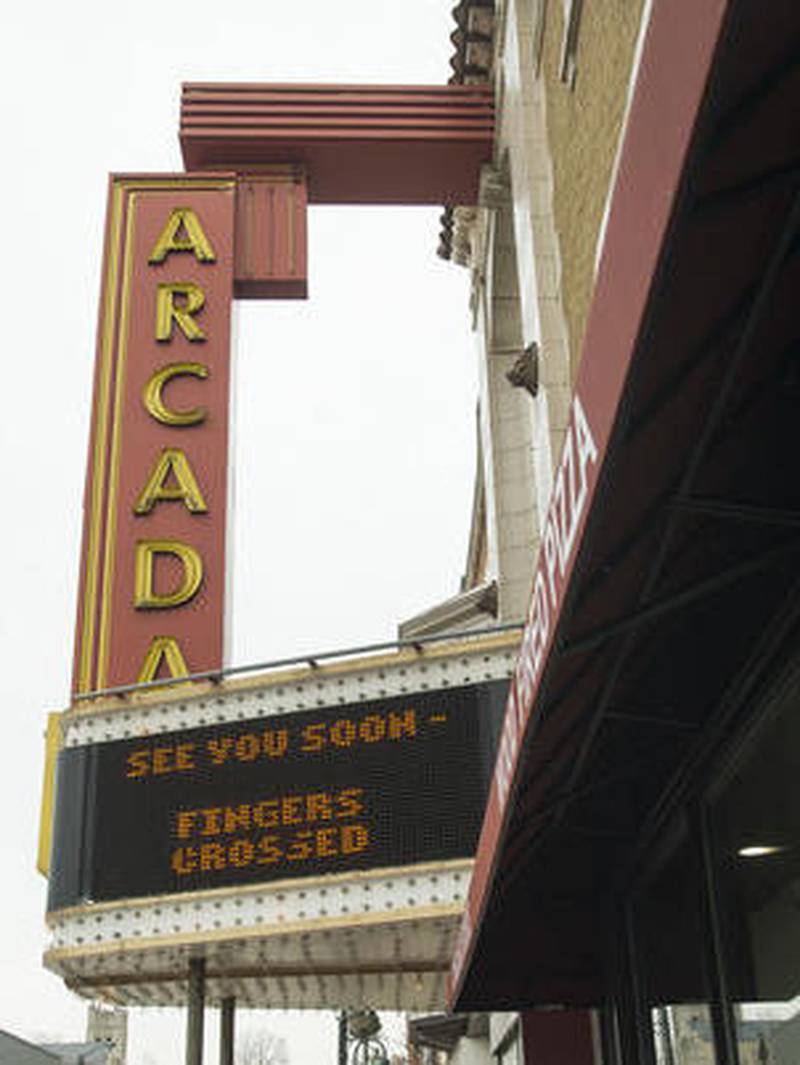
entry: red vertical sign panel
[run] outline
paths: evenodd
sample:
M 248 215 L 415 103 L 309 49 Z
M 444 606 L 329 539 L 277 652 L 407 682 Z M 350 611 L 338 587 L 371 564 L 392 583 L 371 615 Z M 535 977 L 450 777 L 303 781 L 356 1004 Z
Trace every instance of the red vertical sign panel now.
M 87 486 L 73 690 L 84 693 L 146 680 L 221 667 L 223 649 L 228 413 L 235 181 L 231 175 L 184 175 L 168 176 L 113 176 L 110 185 Z

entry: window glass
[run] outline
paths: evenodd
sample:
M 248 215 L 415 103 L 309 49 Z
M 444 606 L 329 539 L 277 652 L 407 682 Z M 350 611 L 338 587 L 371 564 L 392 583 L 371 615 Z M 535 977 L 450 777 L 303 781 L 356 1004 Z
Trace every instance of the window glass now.
M 637 951 L 642 994 L 650 1021 L 657 1065 L 714 1065 L 715 1055 L 706 985 L 700 865 L 698 850 L 692 843 L 686 825 L 675 829 L 673 842 L 665 847 L 665 856 L 657 866 L 654 874 L 640 892 L 635 910 Z
M 521 1048 L 521 1041 L 519 1037 L 519 1027 L 515 1026 L 512 1033 L 502 1045 L 497 1054 L 497 1065 L 523 1065 L 520 1052 Z
M 800 710 L 795 692 L 776 706 L 713 806 L 712 819 L 730 995 L 735 1001 L 735 1016 L 741 1065 L 797 1065 L 800 1061 Z
M 715 1055 L 709 1009 L 707 1003 L 691 1003 L 667 1005 L 653 1008 L 651 1014 L 654 1034 L 657 1065 L 714 1065 Z

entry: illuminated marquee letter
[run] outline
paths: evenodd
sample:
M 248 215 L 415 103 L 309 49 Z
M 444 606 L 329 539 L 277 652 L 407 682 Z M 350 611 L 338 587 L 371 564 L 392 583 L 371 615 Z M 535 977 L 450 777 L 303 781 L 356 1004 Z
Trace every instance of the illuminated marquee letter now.
M 207 418 L 207 410 L 203 407 L 194 408 L 187 411 L 176 411 L 168 407 L 163 398 L 163 390 L 166 384 L 176 376 L 193 376 L 205 380 L 209 375 L 208 367 L 200 363 L 190 362 L 177 362 L 166 365 L 151 376 L 143 391 L 143 402 L 148 412 L 154 419 L 162 424 L 172 426 L 192 426 L 202 423 Z
M 189 208 L 175 208 L 170 214 L 166 223 L 151 252 L 148 261 L 151 265 L 163 262 L 169 253 L 189 251 L 193 252 L 198 262 L 214 262 L 216 258 L 214 251 L 195 212 Z
M 155 636 L 148 649 L 137 678 L 137 683 L 143 683 L 156 679 L 163 663 L 167 667 L 170 677 L 181 677 L 189 675 L 189 669 L 178 642 L 174 637 L 166 636 Z
M 191 600 L 199 589 L 203 576 L 203 565 L 201 557 L 195 548 L 183 542 L 171 540 L 150 540 L 137 542 L 135 557 L 134 602 L 135 609 L 165 609 L 179 606 Z M 171 555 L 183 565 L 183 579 L 178 587 L 170 592 L 159 594 L 153 589 L 154 563 L 156 555 Z
M 205 302 L 205 294 L 201 287 L 191 282 L 178 282 L 176 283 L 161 283 L 157 285 L 155 334 L 158 341 L 167 343 L 172 337 L 172 323 L 175 322 L 189 341 L 194 342 L 205 340 L 205 335 L 193 318 L 201 310 Z M 175 296 L 181 297 L 184 302 L 180 305 L 175 302 Z
M 191 513 L 205 513 L 208 509 L 185 453 L 180 448 L 165 448 L 156 463 L 134 506 L 134 513 L 141 515 L 150 513 L 157 501 L 182 500 Z M 167 482 L 171 476 L 175 483 L 170 486 Z

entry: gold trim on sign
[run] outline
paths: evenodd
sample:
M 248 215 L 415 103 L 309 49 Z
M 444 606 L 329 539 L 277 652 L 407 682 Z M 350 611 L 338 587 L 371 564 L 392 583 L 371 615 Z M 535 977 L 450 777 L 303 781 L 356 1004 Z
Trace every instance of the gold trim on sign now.
M 92 455 L 91 488 L 84 565 L 84 586 L 82 627 L 77 689 L 81 693 L 93 690 L 92 671 L 96 618 L 100 528 L 104 497 L 104 485 L 108 427 L 107 423 L 113 350 L 113 340 L 116 317 L 116 293 L 118 278 L 123 191 L 119 185 L 114 185 L 111 197 L 109 229 L 109 248 L 102 315 L 101 347 L 94 443 Z
M 120 476 L 121 429 L 124 393 L 133 264 L 135 221 L 137 193 L 132 191 L 128 197 L 122 289 L 120 305 L 120 323 L 117 347 L 117 360 L 112 431 L 109 484 L 106 513 L 105 543 L 97 665 L 97 684 L 101 689 L 106 683 L 110 650 L 110 634 L 117 522 L 117 500 Z
M 214 181 L 205 179 L 194 182 L 190 180 L 146 179 L 122 181 L 119 186 L 127 191 L 133 192 L 144 191 L 175 190 L 218 191 L 236 188 L 236 179 L 225 179 Z
M 55 780 L 57 756 L 62 746 L 61 713 L 57 712 L 48 712 L 45 739 L 45 763 L 43 776 L 36 869 L 47 878 L 49 874 L 50 857 L 53 832 L 53 820 L 55 801 Z

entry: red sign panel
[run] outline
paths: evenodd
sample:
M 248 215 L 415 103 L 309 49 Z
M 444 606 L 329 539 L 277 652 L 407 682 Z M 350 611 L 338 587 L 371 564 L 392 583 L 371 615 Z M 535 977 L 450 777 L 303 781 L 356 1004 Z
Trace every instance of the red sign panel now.
M 230 320 L 233 287 L 234 177 L 192 174 L 162 177 L 113 176 L 110 185 L 84 527 L 73 690 L 83 693 L 144 680 L 221 667 L 223 650 Z

